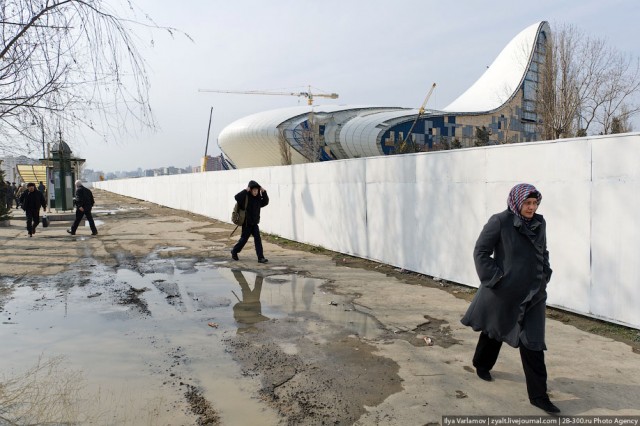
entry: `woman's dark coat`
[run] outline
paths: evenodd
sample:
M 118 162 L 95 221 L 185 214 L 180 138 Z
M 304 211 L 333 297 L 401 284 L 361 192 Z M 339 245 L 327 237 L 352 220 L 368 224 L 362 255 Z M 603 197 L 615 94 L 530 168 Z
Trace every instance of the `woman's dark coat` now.
M 520 218 L 507 209 L 501 213 L 493 215 L 483 229 L 476 243 L 474 254 L 475 265 L 481 284 L 471 304 L 461 322 L 477 331 L 483 331 L 492 338 L 516 347 L 521 344 L 530 350 L 545 350 L 545 326 L 546 286 L 550 279 L 552 271 L 550 267 L 546 241 L 546 223 L 541 215 L 535 214 L 527 227 Z

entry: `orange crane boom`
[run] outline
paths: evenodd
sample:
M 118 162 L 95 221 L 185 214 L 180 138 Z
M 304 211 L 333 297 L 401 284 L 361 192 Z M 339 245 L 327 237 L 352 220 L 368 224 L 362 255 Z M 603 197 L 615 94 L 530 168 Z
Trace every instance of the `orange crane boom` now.
M 303 97 L 307 98 L 308 105 L 313 105 L 313 99 L 316 97 L 320 97 L 334 99 L 336 99 L 340 96 L 336 93 L 312 93 L 310 85 L 308 91 L 294 92 L 286 92 L 264 91 L 258 90 L 238 91 L 226 90 L 204 89 L 200 89 L 197 91 L 202 92 L 227 93 L 232 94 L 248 94 L 288 96 L 294 96 Z

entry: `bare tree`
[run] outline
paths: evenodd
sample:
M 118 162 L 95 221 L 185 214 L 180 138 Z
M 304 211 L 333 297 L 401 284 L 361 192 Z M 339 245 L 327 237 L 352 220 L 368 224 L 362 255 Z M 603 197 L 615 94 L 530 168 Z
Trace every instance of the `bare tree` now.
M 7 148 L 7 141 L 15 141 L 16 136 L 25 136 L 23 140 L 41 141 L 40 131 L 63 130 L 67 133 L 82 127 L 91 129 L 104 136 L 118 134 L 133 123 L 153 129 L 154 121 L 149 102 L 149 82 L 143 58 L 133 37 L 132 27 L 138 25 L 152 29 L 162 28 L 172 34 L 175 30 L 157 25 L 146 15 L 139 21 L 137 15 L 142 14 L 131 1 L 123 0 L 123 4 L 106 0 L 3 0 L 0 4 L 0 29 L 2 36 L 0 47 L 0 147 Z M 121 6 L 126 16 L 119 14 L 113 6 Z
M 587 108 L 582 112 L 589 117 L 589 122 L 593 122 L 599 125 L 600 131 L 604 134 L 612 133 L 613 119 L 617 117 L 620 122 L 628 123 L 630 118 L 640 111 L 640 103 L 637 99 L 637 95 L 640 94 L 640 60 L 618 52 L 612 56 L 603 84 L 599 86 L 593 98 L 585 101 Z
M 548 39 L 544 54 L 545 55 L 538 94 L 538 110 L 542 124 L 542 139 L 554 139 L 571 136 L 574 131 L 574 127 L 580 104 L 578 90 L 578 82 L 580 78 L 573 62 L 573 53 L 577 48 L 578 38 L 573 27 L 566 27 L 553 33 L 552 37 Z
M 622 107 L 626 108 L 625 117 L 628 118 L 640 111 L 640 104 L 637 99 L 640 92 L 640 63 L 637 58 L 625 54 L 607 45 L 604 40 L 588 37 L 574 26 L 566 25 L 557 28 L 547 42 L 537 96 L 537 106 L 543 139 L 554 139 L 594 133 L 610 133 L 612 117 L 622 115 Z

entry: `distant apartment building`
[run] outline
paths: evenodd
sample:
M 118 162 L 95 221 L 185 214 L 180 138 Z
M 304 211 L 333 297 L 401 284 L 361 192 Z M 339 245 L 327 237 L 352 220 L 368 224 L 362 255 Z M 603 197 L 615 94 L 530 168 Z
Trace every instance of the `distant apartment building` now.
M 101 171 L 95 171 L 91 169 L 86 169 L 82 171 L 81 179 L 85 181 L 86 182 L 98 182 L 104 179 L 105 173 Z
M 203 158 L 203 164 L 205 167 L 205 171 L 216 171 L 225 170 L 222 156 L 207 156 Z M 202 171 L 201 167 L 199 171 Z

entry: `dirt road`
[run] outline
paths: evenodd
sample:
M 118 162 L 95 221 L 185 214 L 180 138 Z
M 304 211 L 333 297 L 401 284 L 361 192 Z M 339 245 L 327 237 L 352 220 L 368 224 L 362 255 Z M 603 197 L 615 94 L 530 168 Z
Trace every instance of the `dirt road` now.
M 431 281 L 424 277 L 407 281 L 400 270 L 310 248 L 299 250 L 295 244 L 268 236 L 265 243 L 266 265 L 257 263 L 251 241 L 235 263 L 228 252 L 238 236 L 228 237 L 233 227 L 214 220 L 95 190 L 100 235 L 92 238 L 88 227 L 69 237 L 64 224 L 55 224 L 28 238 L 21 222 L 14 220 L 11 227 L 0 229 L 0 342 L 0 416 L 20 424 L 54 422 L 115 425 L 248 425 L 302 424 L 419 425 L 439 423 L 443 415 L 545 415 L 528 403 L 518 351 L 504 348 L 490 384 L 477 378 L 470 361 L 478 335 L 458 323 L 472 290 Z M 640 356 L 631 345 L 583 331 L 561 321 L 551 320 L 547 324 L 549 385 L 551 397 L 566 415 L 640 415 Z

